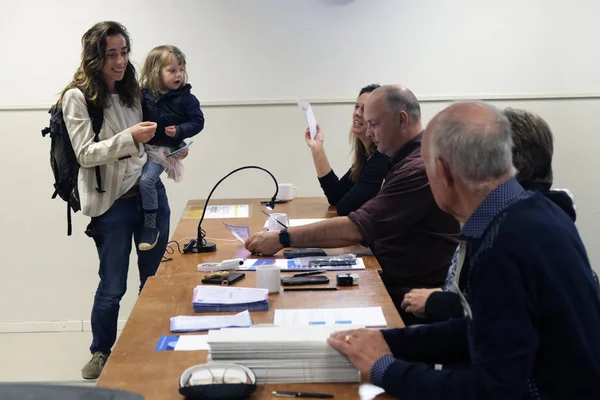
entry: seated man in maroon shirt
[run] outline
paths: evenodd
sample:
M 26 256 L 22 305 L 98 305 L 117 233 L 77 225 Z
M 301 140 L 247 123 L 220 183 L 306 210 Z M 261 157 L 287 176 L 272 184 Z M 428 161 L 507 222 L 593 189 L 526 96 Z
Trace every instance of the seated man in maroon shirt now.
M 347 217 L 337 217 L 280 232 L 260 232 L 250 237 L 245 244 L 248 250 L 270 256 L 285 247 L 319 247 L 323 248 L 342 247 L 361 243 L 369 246 L 382 268 L 382 280 L 407 326 L 419 320 L 411 314 L 403 313 L 400 306 L 405 293 L 414 287 L 434 287 L 443 283 L 458 241 L 459 224 L 454 218 L 440 210 L 436 204 L 430 189 L 421 152 L 422 125 L 419 102 L 411 91 L 401 86 L 389 85 L 378 88 L 372 92 L 365 106 L 364 116 L 368 124 L 367 135 L 377 146 L 378 151 L 391 157 L 391 168 L 377 196 Z

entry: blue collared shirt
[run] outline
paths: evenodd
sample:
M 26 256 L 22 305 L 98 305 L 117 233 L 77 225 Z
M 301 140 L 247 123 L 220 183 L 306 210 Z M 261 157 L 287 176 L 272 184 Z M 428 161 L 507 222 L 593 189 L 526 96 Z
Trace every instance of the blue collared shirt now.
M 484 232 L 494 219 L 498 215 L 509 206 L 519 200 L 530 197 L 533 193 L 525 191 L 515 178 L 511 178 L 498 186 L 483 200 L 466 222 L 462 228 L 460 234 L 460 240 L 478 239 L 482 237 Z

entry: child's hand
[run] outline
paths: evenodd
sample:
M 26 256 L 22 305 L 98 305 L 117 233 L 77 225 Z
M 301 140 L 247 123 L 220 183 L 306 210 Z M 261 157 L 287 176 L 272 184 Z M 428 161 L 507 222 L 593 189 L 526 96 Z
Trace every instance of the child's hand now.
M 174 126 L 168 126 L 170 127 L 166 127 L 165 130 L 166 135 L 170 137 L 175 137 L 176 133 L 176 127 Z

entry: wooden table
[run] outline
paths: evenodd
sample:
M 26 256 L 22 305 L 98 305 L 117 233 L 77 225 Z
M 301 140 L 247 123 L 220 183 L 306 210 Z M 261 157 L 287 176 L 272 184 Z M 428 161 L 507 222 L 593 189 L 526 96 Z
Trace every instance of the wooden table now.
M 229 241 L 206 239 L 217 244 L 217 251 L 210 253 L 188 254 L 180 255 L 177 250 L 169 256 L 172 260 L 161 264 L 156 275 L 166 275 L 196 272 L 198 263 L 213 262 L 219 262 L 225 259 L 239 258 L 246 259 L 251 255 L 240 241 Z M 223 199 L 219 200 L 210 200 L 210 205 L 224 205 L 249 204 L 249 218 L 205 219 L 202 224 L 208 238 L 226 239 L 228 240 L 235 239 L 222 223 L 249 226 L 251 233 L 261 231 L 267 218 L 260 210 L 266 210 L 260 199 Z M 303 218 L 329 218 L 337 216 L 335 208 L 329 206 L 325 198 L 297 198 L 287 203 L 277 204 L 274 212 L 286 213 L 290 219 Z M 200 212 L 204 207 L 204 200 L 189 200 L 180 221 L 173 234 L 172 240 L 179 241 L 181 248 L 192 238 L 196 238 Z M 379 265 L 368 248 L 357 245 L 335 249 L 326 249 L 328 254 L 353 253 L 362 256 L 367 269 L 380 269 Z M 280 252 L 274 257 L 283 258 Z
M 192 306 L 192 293 L 195 286 L 201 284 L 202 274 L 196 271 L 198 263 L 234 258 L 246 258 L 250 255 L 240 242 L 217 241 L 217 251 L 213 253 L 172 255 L 173 260 L 162 264 L 156 276 L 149 278 L 129 318 L 97 383 L 98 386 L 122 389 L 143 394 L 146 399 L 182 399 L 178 392 L 179 376 L 187 368 L 193 365 L 206 363 L 207 351 L 154 351 L 160 335 L 170 335 L 169 324 L 170 317 L 181 315 L 196 315 Z M 381 306 L 389 327 L 404 327 L 403 323 L 388 294 L 378 274 L 379 265 L 373 256 L 363 257 L 368 270 L 358 271 L 360 286 L 331 291 L 315 292 L 311 291 L 291 292 L 269 295 L 270 311 L 251 312 L 253 323 L 272 323 L 275 308 L 285 308 Z M 259 385 L 252 399 L 277 398 L 270 393 L 274 390 L 291 390 L 334 394 L 336 399 L 359 399 L 388 398 L 380 389 L 366 383 L 358 384 L 345 383 L 341 384 L 293 384 Z M 249 225 L 252 233 L 262 229 L 266 218 L 260 211 L 263 207 L 258 199 L 213 200 L 210 204 L 250 204 L 249 219 L 205 219 L 203 225 L 208 237 L 228 239 L 233 238 L 221 222 L 237 225 Z M 290 218 L 328 218 L 336 215 L 323 198 L 300 198 L 286 204 L 278 204 L 275 211 L 287 213 Z M 183 238 L 196 236 L 199 218 L 196 214 L 189 217 L 191 211 L 203 209 L 204 201 L 190 201 L 172 238 L 186 244 Z M 248 271 L 245 278 L 235 284 L 239 286 L 256 287 L 255 272 Z M 366 250 L 361 245 L 337 250 L 339 252 L 352 252 L 360 254 Z M 337 271 L 325 273 L 334 283 Z M 289 276 L 293 273 L 283 272 L 281 276 Z
M 97 383 L 101 387 L 115 388 L 140 393 L 148 400 L 157 399 L 182 399 L 178 392 L 180 374 L 189 366 L 206 363 L 207 351 L 155 351 L 154 347 L 161 335 L 169 335 L 169 317 L 180 315 L 195 315 L 191 301 L 193 288 L 201 283 L 202 274 L 193 274 L 163 275 L 149 278 Z M 403 323 L 380 279 L 378 272 L 374 270 L 358 271 L 360 286 L 344 288 L 336 291 L 310 292 L 285 292 L 269 295 L 270 311 L 252 312 L 253 324 L 272 323 L 274 310 L 278 308 L 336 307 L 381 306 L 389 327 L 402 327 Z M 368 384 L 348 383 L 331 384 L 277 384 L 259 385 L 252 399 L 277 398 L 270 393 L 274 390 L 302 391 L 334 394 L 336 399 L 373 399 L 382 391 Z M 247 271 L 246 278 L 239 282 L 240 286 L 255 287 L 255 274 Z M 336 271 L 326 273 L 334 283 Z M 283 272 L 283 277 L 292 274 Z M 379 398 L 389 398 L 382 394 Z

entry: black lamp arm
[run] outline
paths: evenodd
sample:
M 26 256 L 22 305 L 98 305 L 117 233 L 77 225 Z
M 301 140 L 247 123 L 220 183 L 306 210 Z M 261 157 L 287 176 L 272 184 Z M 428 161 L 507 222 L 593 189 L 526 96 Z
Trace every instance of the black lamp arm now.
M 273 174 L 266 169 L 258 166 L 243 166 L 232 171 L 219 180 L 212 189 L 209 194 L 205 202 L 204 211 L 199 222 L 198 227 L 198 245 L 204 244 L 204 238 L 205 234 L 201 226 L 211 197 L 213 193 L 220 184 L 227 178 L 233 174 L 239 171 L 246 169 L 258 169 L 263 171 L 269 174 L 273 180 L 275 185 L 275 193 L 271 200 L 271 204 L 275 203 L 278 193 L 278 183 L 276 179 Z

